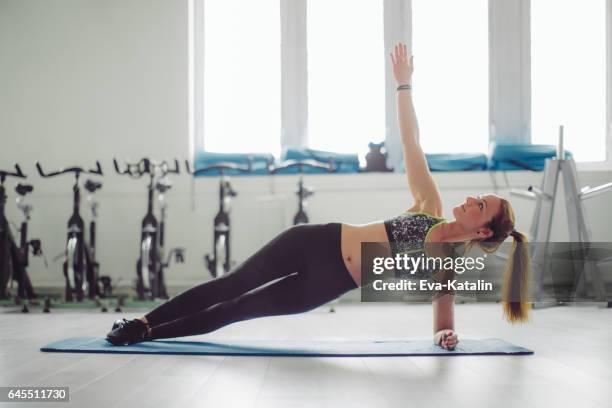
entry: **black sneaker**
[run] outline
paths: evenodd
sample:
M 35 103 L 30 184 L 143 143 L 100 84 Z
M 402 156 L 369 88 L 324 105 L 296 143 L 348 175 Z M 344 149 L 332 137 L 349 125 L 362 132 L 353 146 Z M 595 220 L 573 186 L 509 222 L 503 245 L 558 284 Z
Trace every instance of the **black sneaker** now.
M 148 333 L 147 326 L 145 323 L 138 319 L 129 320 L 125 319 L 121 319 L 114 322 L 111 332 L 107 334 L 106 340 L 114 345 L 128 345 L 150 340 Z
M 114 322 L 112 327 L 111 330 L 112 331 L 130 321 L 127 319 L 119 319 Z M 138 319 L 133 319 L 136 320 L 141 321 Z

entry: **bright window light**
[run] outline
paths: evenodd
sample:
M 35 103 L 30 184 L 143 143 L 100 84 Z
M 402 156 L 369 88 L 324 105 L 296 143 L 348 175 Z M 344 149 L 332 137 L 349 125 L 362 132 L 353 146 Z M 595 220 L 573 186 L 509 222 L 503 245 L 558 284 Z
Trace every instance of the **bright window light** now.
M 207 151 L 222 152 L 269 152 L 278 156 L 280 152 L 281 113 L 280 102 L 280 0 L 205 0 L 204 41 L 204 147 Z
M 532 126 L 532 143 L 557 144 L 559 125 L 564 125 L 564 147 L 572 152 L 576 161 L 605 161 L 606 104 L 605 99 L 606 82 L 605 77 L 606 59 L 605 42 L 605 0 L 531 0 L 531 18 L 532 110 L 531 116 Z
M 308 144 L 310 148 L 346 153 L 364 153 L 368 151 L 368 143 L 383 141 L 385 137 L 385 60 L 383 20 L 383 2 L 379 0 L 308 0 L 307 7 L 308 96 Z
M 419 122 L 420 141 L 424 151 L 432 153 L 487 152 L 489 139 L 489 60 L 488 37 L 488 0 L 412 0 L 413 49 L 415 70 L 413 77 L 413 98 Z

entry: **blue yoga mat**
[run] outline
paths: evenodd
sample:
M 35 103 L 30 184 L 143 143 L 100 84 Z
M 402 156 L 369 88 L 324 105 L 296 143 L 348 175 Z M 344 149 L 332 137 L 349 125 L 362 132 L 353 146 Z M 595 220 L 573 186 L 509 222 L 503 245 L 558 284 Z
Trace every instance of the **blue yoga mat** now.
M 429 340 L 417 340 L 405 341 L 399 340 L 379 341 L 357 340 L 327 340 L 323 341 L 309 340 L 261 340 L 218 342 L 202 342 L 178 340 L 159 340 L 127 346 L 113 346 L 103 339 L 96 337 L 77 337 L 51 343 L 41 348 L 43 352 L 119 353 L 134 354 L 176 354 L 199 355 L 281 356 L 328 356 L 332 357 L 371 356 L 444 356 L 467 355 L 521 355 L 534 354 L 531 350 L 511 344 L 499 339 L 485 339 L 479 340 L 465 339 L 460 341 L 455 350 L 449 351 L 435 345 Z

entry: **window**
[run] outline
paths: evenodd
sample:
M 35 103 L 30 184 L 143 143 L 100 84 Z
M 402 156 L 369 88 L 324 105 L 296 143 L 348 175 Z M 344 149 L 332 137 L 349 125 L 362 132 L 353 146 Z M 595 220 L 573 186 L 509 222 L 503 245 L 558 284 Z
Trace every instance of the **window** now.
M 564 125 L 564 147 L 572 152 L 576 161 L 605 161 L 606 106 L 605 51 L 605 0 L 531 0 L 531 15 L 532 113 L 532 143 L 557 144 L 559 125 Z
M 487 152 L 489 139 L 489 93 L 488 0 L 412 0 L 413 49 L 415 69 L 413 80 L 413 97 L 419 121 L 420 141 L 425 151 L 430 153 Z
M 204 147 L 207 151 L 224 152 L 268 152 L 280 155 L 280 82 L 280 0 L 205 0 L 204 13 Z
M 315 149 L 347 153 L 366 153 L 368 142 L 385 140 L 385 58 L 383 22 L 383 2 L 379 0 L 309 0 L 307 4 L 308 100 L 308 146 Z

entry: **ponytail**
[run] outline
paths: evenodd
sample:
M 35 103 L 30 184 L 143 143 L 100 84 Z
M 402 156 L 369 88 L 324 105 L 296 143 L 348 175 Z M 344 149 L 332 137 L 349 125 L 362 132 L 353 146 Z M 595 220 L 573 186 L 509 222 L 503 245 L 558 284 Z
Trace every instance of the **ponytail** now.
M 483 240 L 473 240 L 468 243 L 468 248 L 473 244 L 477 244 L 482 250 L 488 253 L 493 253 L 510 235 L 514 238 L 503 279 L 502 294 L 503 314 L 506 320 L 511 323 L 524 322 L 528 320 L 530 305 L 528 301 L 530 277 L 530 257 L 526 237 L 515 229 L 515 217 L 511 205 L 507 200 L 501 198 L 501 209 L 492 219 L 487 226 L 494 234 Z
M 527 242 L 527 238 L 521 233 L 513 229 L 510 234 L 513 238 L 512 250 L 506 268 L 502 290 L 503 309 L 506 320 L 511 323 L 523 322 L 528 320 L 528 312 L 530 308 L 530 304 L 527 300 L 529 293 L 530 269 L 530 257 Z

